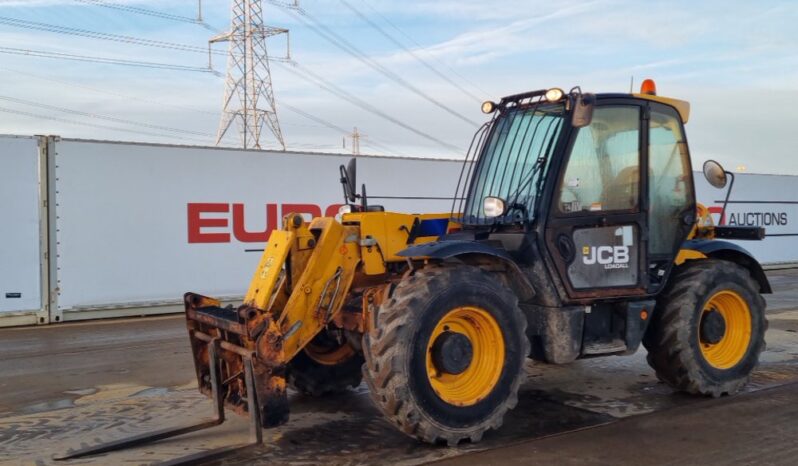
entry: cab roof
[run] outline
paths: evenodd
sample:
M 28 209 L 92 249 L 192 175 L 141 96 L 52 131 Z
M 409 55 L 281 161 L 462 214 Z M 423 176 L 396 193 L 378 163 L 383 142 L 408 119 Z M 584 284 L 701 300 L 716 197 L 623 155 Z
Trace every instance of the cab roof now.
M 634 98 L 652 101 L 668 105 L 675 108 L 679 114 L 683 124 L 688 122 L 690 114 L 690 103 L 683 100 L 655 95 L 635 93 L 630 94 L 620 93 L 603 93 L 597 94 L 597 98 Z
M 688 123 L 690 112 L 690 103 L 679 99 L 672 98 L 649 94 L 637 93 L 595 93 L 597 99 L 619 98 L 648 100 L 664 104 L 675 108 L 679 114 L 683 124 Z M 546 89 L 541 89 L 533 91 L 506 96 L 501 99 L 497 106 L 505 108 L 510 105 L 519 105 L 525 101 L 543 99 L 547 91 Z

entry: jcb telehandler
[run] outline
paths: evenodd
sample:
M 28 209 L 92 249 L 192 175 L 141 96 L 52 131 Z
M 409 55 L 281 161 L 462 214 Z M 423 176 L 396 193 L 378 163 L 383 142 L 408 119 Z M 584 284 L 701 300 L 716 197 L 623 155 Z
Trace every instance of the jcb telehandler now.
M 688 102 L 658 96 L 648 80 L 639 94 L 587 94 L 576 87 L 567 93 L 557 88 L 512 95 L 481 107 L 492 118 L 477 131 L 463 167 L 451 213 L 412 215 L 386 212 L 356 192 L 354 160 L 340 171 L 346 202 L 337 218 L 316 218 L 308 223 L 299 213 L 285 216 L 283 229 L 272 232 L 241 307 L 220 307 L 219 301 L 192 293 L 185 294 L 185 312 L 200 391 L 214 397 L 218 423 L 224 419 L 224 406 L 251 417 L 256 442 L 262 427 L 274 427 L 289 420 L 287 386 L 317 397 L 366 382 L 374 402 L 397 429 L 424 442 L 455 445 L 464 440 L 479 441 L 487 430 L 499 428 L 507 411 L 515 406 L 526 358 L 559 365 L 580 358 L 634 353 L 642 343 L 659 378 L 677 390 L 715 397 L 736 392 L 745 384 L 765 345 L 765 302 L 761 295 L 772 291 L 760 264 L 740 246 L 721 239 L 763 239 L 763 228 L 714 226 L 706 210 L 696 203 L 690 157 L 684 127 L 689 115 Z M 704 174 L 714 187 L 725 187 L 728 173 L 711 160 L 704 165 Z M 124 445 L 180 434 L 206 424 L 137 437 Z M 96 447 L 69 456 L 97 453 Z

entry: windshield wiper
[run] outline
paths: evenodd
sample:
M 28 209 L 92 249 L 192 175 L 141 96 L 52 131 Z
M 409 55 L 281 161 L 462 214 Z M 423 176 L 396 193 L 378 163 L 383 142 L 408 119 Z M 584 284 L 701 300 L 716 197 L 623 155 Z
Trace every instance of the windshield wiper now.
M 540 157 L 532 168 L 531 172 L 520 186 L 516 190 L 512 195 L 512 200 L 508 201 L 508 213 L 514 210 L 521 210 L 523 214 L 523 220 L 526 221 L 529 219 L 529 213 L 526 204 L 518 204 L 518 199 L 520 195 L 526 188 L 536 177 L 537 174 L 543 166 L 546 159 L 546 157 Z

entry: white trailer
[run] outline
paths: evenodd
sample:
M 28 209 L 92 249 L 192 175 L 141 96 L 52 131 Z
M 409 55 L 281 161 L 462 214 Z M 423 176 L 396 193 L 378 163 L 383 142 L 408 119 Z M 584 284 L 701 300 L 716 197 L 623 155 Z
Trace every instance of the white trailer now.
M 24 325 L 38 323 L 47 323 L 49 318 L 43 298 L 47 289 L 46 247 L 47 237 L 46 217 L 47 175 L 45 161 L 46 149 L 40 146 L 41 138 L 1 135 L 0 140 L 0 325 Z
M 233 300 L 243 295 L 269 231 L 280 226 L 282 216 L 291 211 L 312 215 L 334 215 L 343 199 L 337 169 L 349 159 L 348 155 L 299 152 L 275 152 L 37 137 L 1 136 L 0 147 L 0 326 L 56 322 L 91 318 L 176 312 L 182 308 L 181 296 L 186 290 Z M 765 225 L 768 237 L 762 242 L 739 242 L 765 264 L 798 263 L 798 176 L 738 174 L 724 221 L 732 225 Z M 372 202 L 382 204 L 389 210 L 405 212 L 448 212 L 462 166 L 461 160 L 359 156 L 358 180 L 367 185 Z M 695 175 L 698 200 L 719 216 L 725 191 L 710 188 L 699 171 Z

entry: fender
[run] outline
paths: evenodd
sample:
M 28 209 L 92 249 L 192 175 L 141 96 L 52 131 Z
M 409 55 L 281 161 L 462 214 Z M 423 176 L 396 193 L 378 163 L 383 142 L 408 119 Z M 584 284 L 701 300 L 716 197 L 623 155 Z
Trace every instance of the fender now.
M 476 265 L 493 264 L 500 264 L 506 267 L 509 284 L 522 301 L 528 300 L 535 296 L 535 290 L 527 277 L 507 251 L 492 246 L 483 242 L 470 240 L 441 240 L 432 242 L 411 246 L 397 253 L 398 256 L 410 258 L 427 258 L 441 260 L 456 258 L 460 259 L 464 262 Z
M 772 293 L 772 288 L 762 267 L 756 259 L 745 249 L 737 244 L 726 241 L 720 240 L 695 239 L 685 241 L 682 245 L 683 249 L 694 250 L 700 252 L 709 257 L 726 260 L 737 263 L 749 270 L 752 276 L 760 285 L 760 292 L 764 294 L 768 294 Z

